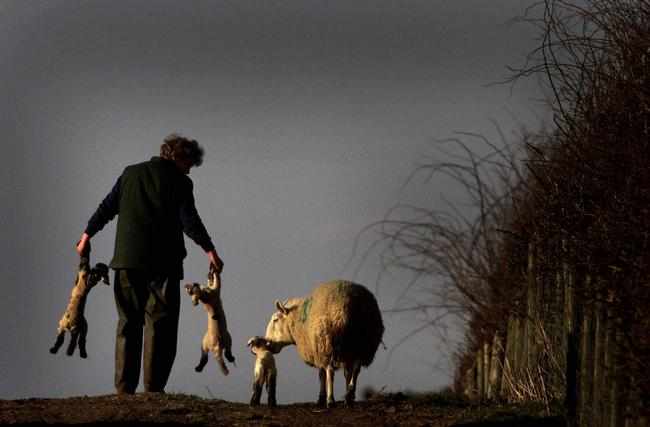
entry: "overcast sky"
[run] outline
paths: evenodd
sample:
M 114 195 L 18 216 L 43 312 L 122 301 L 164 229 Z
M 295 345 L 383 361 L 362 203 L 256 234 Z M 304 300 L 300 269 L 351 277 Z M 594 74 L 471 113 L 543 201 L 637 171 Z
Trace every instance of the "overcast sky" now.
M 87 360 L 48 352 L 67 301 L 78 261 L 73 247 L 91 215 L 126 165 L 156 156 L 163 138 L 172 131 L 197 139 L 206 150 L 204 165 L 192 171 L 197 207 L 225 263 L 223 297 L 238 364 L 225 378 L 212 360 L 201 375 L 194 372 L 206 315 L 183 294 L 178 354 L 167 390 L 238 401 L 248 401 L 253 359 L 244 347 L 248 337 L 263 333 L 275 299 L 305 295 L 318 282 L 336 278 L 354 279 L 376 292 L 382 309 L 392 309 L 409 276 L 397 272 L 377 280 L 380 267 L 372 256 L 363 263 L 353 250 L 356 235 L 367 225 L 382 218 L 391 207 L 404 199 L 429 207 L 446 188 L 438 183 L 402 185 L 423 157 L 432 153 L 432 141 L 466 130 L 494 137 L 493 119 L 509 134 L 522 123 L 536 129 L 543 114 L 535 81 L 526 81 L 514 87 L 488 85 L 508 76 L 506 65 L 520 65 L 535 43 L 533 28 L 510 22 L 533 1 L 506 0 L 350 1 L 41 1 L 3 0 L 0 4 L 0 124 L 5 162 L 0 170 L 2 236 L 0 264 L 4 295 L 0 298 L 3 350 L 0 354 L 0 398 L 51 397 L 113 393 L 115 311 L 112 289 L 96 287 L 89 297 L 86 316 L 90 326 Z M 394 350 L 399 340 L 420 323 L 416 315 L 385 315 L 385 342 L 392 355 L 380 348 L 375 363 L 360 375 L 360 390 L 367 386 L 393 391 L 438 389 L 450 382 L 446 348 L 433 333 L 425 331 Z M 317 399 L 317 372 L 300 362 L 293 347 L 278 355 L 280 403 Z M 184 281 L 204 281 L 208 262 L 200 249 L 189 240 Z M 114 221 L 93 239 L 92 262 L 111 260 L 115 228 Z M 336 397 L 343 397 L 342 373 L 337 374 Z

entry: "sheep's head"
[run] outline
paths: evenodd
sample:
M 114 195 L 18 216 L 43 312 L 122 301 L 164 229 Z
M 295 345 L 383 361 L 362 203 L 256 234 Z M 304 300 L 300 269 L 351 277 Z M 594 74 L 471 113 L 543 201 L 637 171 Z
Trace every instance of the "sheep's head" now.
M 90 274 L 88 281 L 88 286 L 91 287 L 95 286 L 101 280 L 104 284 L 109 285 L 110 283 L 108 266 L 103 263 L 97 263 L 94 268 L 91 269 Z
M 270 341 L 276 346 L 278 346 L 278 350 L 287 345 L 294 344 L 295 342 L 292 336 L 290 328 L 291 324 L 291 312 L 295 310 L 297 306 L 288 304 L 287 302 L 283 303 L 277 300 L 275 304 L 278 311 L 273 314 L 267 326 L 265 338 Z
M 201 299 L 202 293 L 200 285 L 197 283 L 188 284 L 184 285 L 187 292 L 191 297 L 193 306 L 199 305 L 198 304 Z

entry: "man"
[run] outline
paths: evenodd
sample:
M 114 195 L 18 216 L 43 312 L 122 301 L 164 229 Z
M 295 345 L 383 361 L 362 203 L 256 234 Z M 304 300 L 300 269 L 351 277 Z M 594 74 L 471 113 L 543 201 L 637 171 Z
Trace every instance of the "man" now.
M 180 304 L 180 281 L 183 276 L 183 260 L 186 255 L 183 232 L 206 252 L 211 269 L 221 272 L 223 264 L 195 208 L 192 182 L 188 175 L 191 168 L 202 164 L 203 151 L 196 141 L 173 134 L 164 139 L 159 156 L 148 161 L 126 167 L 111 191 L 101 203 L 88 222 L 86 229 L 77 245 L 77 252 L 82 254 L 92 237 L 118 214 L 118 218 L 114 254 L 110 266 L 115 270 L 114 291 L 119 318 L 116 337 L 115 372 L 115 386 L 118 394 L 134 394 L 138 384 L 142 358 L 144 363 L 144 391 L 149 392 L 163 392 L 175 358 Z

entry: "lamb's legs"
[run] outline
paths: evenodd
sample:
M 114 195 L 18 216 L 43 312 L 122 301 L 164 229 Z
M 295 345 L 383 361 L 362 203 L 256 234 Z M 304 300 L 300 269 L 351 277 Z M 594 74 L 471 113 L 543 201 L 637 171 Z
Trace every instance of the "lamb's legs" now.
M 320 389 L 317 404 L 320 407 L 324 407 L 326 404 L 326 374 L 325 369 L 321 368 L 319 370 L 319 379 Z
M 225 361 L 223 357 L 221 349 L 214 349 L 213 352 L 216 361 L 221 370 L 224 375 L 228 375 L 229 371 L 225 363 Z
M 81 358 L 87 358 L 86 344 L 86 340 L 88 329 L 87 325 L 85 325 L 80 328 L 78 345 L 79 347 L 79 353 Z
M 344 372 L 346 383 L 346 390 L 345 401 L 346 405 L 352 405 L 355 400 L 357 380 L 358 376 L 360 372 L 361 365 L 359 361 L 355 361 L 351 367 L 346 365 L 344 368 Z
M 201 347 L 201 355 L 199 363 L 195 368 L 196 373 L 197 372 L 201 372 L 207 363 L 208 361 L 208 352 L 202 349 Z
M 268 406 L 273 407 L 277 406 L 276 395 L 276 375 L 270 375 L 267 381 L 266 385 L 268 404 Z
M 327 403 L 327 407 L 330 408 L 335 406 L 334 393 L 333 391 L 334 387 L 334 369 L 332 366 L 328 366 L 325 370 L 326 374 L 326 381 Z
M 54 345 L 49 349 L 50 353 L 55 354 L 59 349 L 62 345 L 64 343 L 65 331 L 61 331 L 57 336 Z
M 253 393 L 250 401 L 250 405 L 253 406 L 258 406 L 260 403 L 263 384 L 261 378 L 255 378 L 254 382 L 253 383 Z
M 79 331 L 77 330 L 78 331 L 71 332 L 71 336 L 69 344 L 67 350 L 67 354 L 68 356 L 72 356 L 77 345 L 77 343 L 79 336 Z

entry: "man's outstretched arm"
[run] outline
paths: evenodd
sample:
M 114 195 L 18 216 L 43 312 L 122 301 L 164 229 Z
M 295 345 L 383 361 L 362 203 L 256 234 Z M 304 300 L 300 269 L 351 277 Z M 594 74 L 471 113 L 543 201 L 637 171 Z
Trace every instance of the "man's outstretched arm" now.
M 196 209 L 192 189 L 181 205 L 180 212 L 180 217 L 184 233 L 205 251 L 209 261 L 210 269 L 214 269 L 217 273 L 221 273 L 223 266 L 223 262 L 218 255 L 216 251 L 213 243 Z
M 76 247 L 77 252 L 81 254 L 92 237 L 117 215 L 119 211 L 120 185 L 120 179 L 119 177 L 112 189 L 100 204 L 95 212 L 91 217 Z

